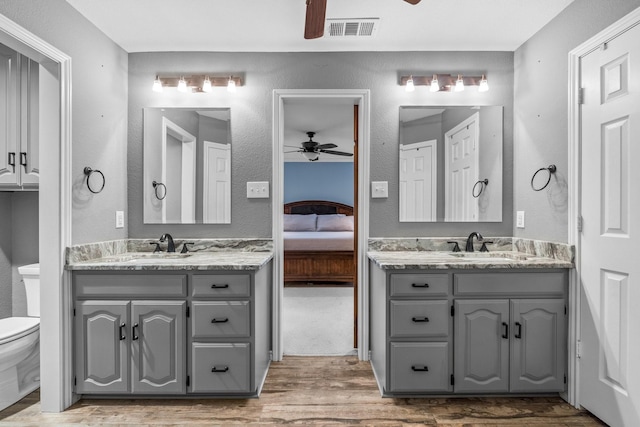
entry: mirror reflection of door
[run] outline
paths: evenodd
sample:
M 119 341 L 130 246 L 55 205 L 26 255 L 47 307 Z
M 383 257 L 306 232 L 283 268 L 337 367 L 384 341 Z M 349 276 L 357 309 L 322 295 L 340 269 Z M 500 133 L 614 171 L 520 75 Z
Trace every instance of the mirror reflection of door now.
M 162 218 L 164 223 L 195 223 L 195 198 L 196 162 L 195 149 L 196 137 L 163 116 L 162 127 L 162 181 L 166 187 L 166 196 L 162 201 Z
M 478 221 L 478 205 L 477 200 L 472 194 L 472 190 L 479 177 L 479 112 L 475 114 L 455 126 L 445 134 L 445 221 Z
M 226 203 L 226 200 L 230 199 L 231 183 L 230 158 L 230 145 L 207 141 L 204 141 L 203 146 L 203 221 L 206 223 L 230 223 L 231 209 L 230 203 Z
M 410 144 L 400 144 L 400 222 L 427 222 L 436 220 L 437 192 L 437 139 Z

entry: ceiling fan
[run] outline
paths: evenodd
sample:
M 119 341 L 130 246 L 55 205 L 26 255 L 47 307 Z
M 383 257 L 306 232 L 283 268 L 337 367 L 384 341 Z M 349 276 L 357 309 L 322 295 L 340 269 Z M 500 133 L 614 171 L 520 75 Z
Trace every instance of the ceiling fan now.
M 304 38 L 309 39 L 319 38 L 323 36 L 324 32 L 327 0 L 306 0 L 306 14 Z M 422 0 L 403 0 L 413 5 L 417 4 Z
M 306 132 L 309 138 L 309 141 L 303 141 L 300 148 L 297 147 L 285 146 L 291 148 L 298 148 L 297 150 L 285 152 L 285 153 L 300 152 L 308 161 L 317 161 L 320 153 L 344 156 L 353 156 L 353 154 L 345 152 L 332 150 L 330 149 L 338 147 L 334 143 L 320 144 L 312 140 L 316 132 Z

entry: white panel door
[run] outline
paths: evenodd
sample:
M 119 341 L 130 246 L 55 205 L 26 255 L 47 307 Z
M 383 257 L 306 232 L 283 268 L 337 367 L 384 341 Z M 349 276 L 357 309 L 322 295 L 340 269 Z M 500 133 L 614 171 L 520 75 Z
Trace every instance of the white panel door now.
M 584 102 L 581 112 L 582 157 L 581 162 L 581 213 L 583 217 L 583 232 L 581 236 L 581 347 L 579 403 L 610 425 L 628 427 L 640 425 L 640 312 L 640 266 L 638 255 L 640 244 L 640 169 L 637 165 L 640 160 L 640 65 L 636 62 L 640 56 L 640 26 L 636 26 L 581 59 L 581 84 L 584 89 Z
M 231 178 L 230 157 L 231 151 L 230 144 L 222 144 L 208 141 L 204 141 L 204 147 L 203 190 L 203 223 L 231 223 L 231 199 L 230 192 Z
M 416 143 L 400 145 L 400 208 L 399 217 L 401 222 L 421 222 L 436 221 L 437 189 L 437 139 Z
M 478 145 L 479 127 L 479 112 L 475 114 L 445 133 L 445 221 L 478 221 L 478 199 L 474 198 L 472 194 L 474 184 L 478 181 L 479 171 L 479 149 Z

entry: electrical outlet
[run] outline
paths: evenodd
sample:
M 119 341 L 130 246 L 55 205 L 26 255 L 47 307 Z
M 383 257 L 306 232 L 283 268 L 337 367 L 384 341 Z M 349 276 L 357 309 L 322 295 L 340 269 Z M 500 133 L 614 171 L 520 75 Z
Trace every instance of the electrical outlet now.
M 269 198 L 269 182 L 247 182 L 247 198 Z
M 371 190 L 372 192 L 371 197 L 374 198 L 388 198 L 388 182 L 386 181 L 379 181 L 375 182 L 371 182 L 372 189 Z
M 525 212 L 523 211 L 517 211 L 516 222 L 516 227 L 519 228 L 525 228 Z
M 122 211 L 116 211 L 115 222 L 115 227 L 116 229 L 123 228 L 124 226 L 124 212 Z

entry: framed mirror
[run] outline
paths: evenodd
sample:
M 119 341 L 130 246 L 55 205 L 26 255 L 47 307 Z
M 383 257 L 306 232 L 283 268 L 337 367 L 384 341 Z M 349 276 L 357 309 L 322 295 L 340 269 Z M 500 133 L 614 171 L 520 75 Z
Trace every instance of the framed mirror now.
M 502 222 L 503 106 L 401 106 L 400 110 L 399 161 L 400 166 L 399 189 L 399 222 Z
M 144 223 L 151 224 L 156 223 L 173 224 L 208 223 L 227 224 L 231 222 L 231 153 L 230 108 L 143 108 L 143 171 Z

